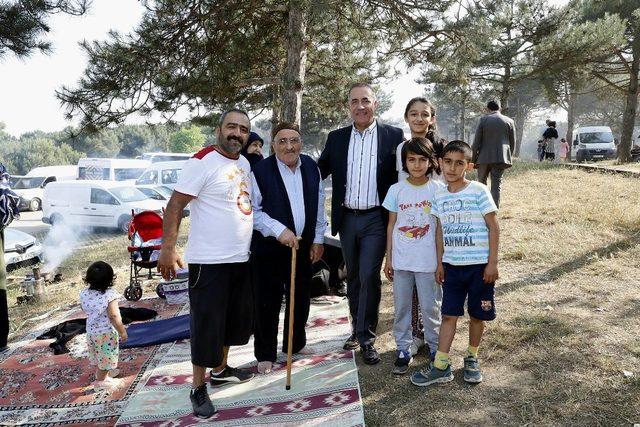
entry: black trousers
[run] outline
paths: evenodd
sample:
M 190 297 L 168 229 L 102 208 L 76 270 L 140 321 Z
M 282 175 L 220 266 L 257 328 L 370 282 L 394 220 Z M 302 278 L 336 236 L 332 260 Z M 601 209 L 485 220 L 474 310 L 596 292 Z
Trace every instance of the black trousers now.
M 0 230 L 0 303 L 0 348 L 5 347 L 6 346 L 9 332 L 9 321 L 8 314 L 7 293 L 5 289 L 6 285 L 6 266 L 4 260 L 4 235 L 2 230 Z
M 254 340 L 254 353 L 257 360 L 275 362 L 277 358 L 277 344 L 279 317 L 283 296 L 286 302 L 282 351 L 286 354 L 288 347 L 290 282 L 291 278 L 291 249 L 279 243 L 268 244 L 269 251 L 252 252 L 251 261 L 253 276 L 255 307 Z M 308 319 L 310 307 L 311 271 L 311 265 L 309 251 L 310 245 L 301 245 L 297 254 L 295 290 L 294 301 L 294 326 L 292 352 L 296 353 L 306 346 L 306 337 L 305 326 Z
M 7 300 L 7 294 L 6 290 L 0 290 L 0 348 L 5 347 L 7 343 L 9 331 L 9 322 Z
M 375 342 L 381 296 L 381 268 L 386 246 L 386 227 L 383 217 L 382 208 L 371 212 L 360 214 L 345 212 L 340 229 L 340 239 L 347 271 L 347 292 L 352 324 L 352 330 L 361 345 L 369 345 Z
M 253 302 L 250 267 L 248 261 L 239 263 L 209 264 L 189 264 L 189 297 L 190 301 L 191 359 L 194 365 L 205 367 L 216 367 L 221 364 L 224 356 L 223 347 L 243 345 L 249 342 L 253 322 L 252 315 L 252 306 Z

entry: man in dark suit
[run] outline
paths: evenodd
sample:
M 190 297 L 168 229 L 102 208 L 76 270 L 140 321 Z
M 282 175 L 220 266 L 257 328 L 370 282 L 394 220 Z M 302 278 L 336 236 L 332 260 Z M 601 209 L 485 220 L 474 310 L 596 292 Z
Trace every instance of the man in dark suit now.
M 515 125 L 512 119 L 500 113 L 500 105 L 498 101 L 492 100 L 487 103 L 488 114 L 481 117 L 477 128 L 472 146 L 473 154 L 473 161 L 478 169 L 478 180 L 486 186 L 489 173 L 491 177 L 491 193 L 497 207 L 499 206 L 501 186 L 504 170 L 512 166 L 511 156 L 515 145 Z
M 352 334 L 344 345 L 344 349 L 356 349 L 359 345 L 366 364 L 376 364 L 381 360 L 374 346 L 381 293 L 381 283 L 380 272 L 386 244 L 386 216 L 381 205 L 390 186 L 398 180 L 395 168 L 395 150 L 403 139 L 402 129 L 377 123 L 375 113 L 378 103 L 371 85 L 361 83 L 351 86 L 348 98 L 349 108 L 353 124 L 329 133 L 325 147 L 317 162 L 323 178 L 332 175 L 332 205 L 331 222 L 333 235 L 340 234 L 340 240 L 347 270 L 347 288 L 352 324 Z

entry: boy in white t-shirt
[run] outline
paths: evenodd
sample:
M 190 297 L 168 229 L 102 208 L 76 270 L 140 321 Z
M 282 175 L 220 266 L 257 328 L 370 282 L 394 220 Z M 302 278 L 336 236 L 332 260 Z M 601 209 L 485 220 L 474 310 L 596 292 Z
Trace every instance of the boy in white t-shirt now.
M 409 174 L 408 178 L 391 186 L 382 205 L 389 211 L 389 219 L 387 231 L 387 253 L 384 271 L 387 278 L 393 282 L 394 304 L 395 311 L 393 331 L 397 349 L 397 356 L 394 365 L 393 374 L 400 375 L 406 373 L 412 359 L 410 349 L 412 341 L 411 317 L 413 288 L 416 287 L 424 325 L 425 339 L 429 346 L 430 353 L 435 354 L 438 344 L 438 334 L 441 320 L 440 311 L 442 291 L 435 279 L 437 260 L 435 238 L 436 222 L 431 213 L 431 204 L 436 192 L 443 184 L 428 177 L 438 166 L 436 155 L 430 142 L 424 138 L 414 138 L 404 143 L 401 155 L 404 169 Z

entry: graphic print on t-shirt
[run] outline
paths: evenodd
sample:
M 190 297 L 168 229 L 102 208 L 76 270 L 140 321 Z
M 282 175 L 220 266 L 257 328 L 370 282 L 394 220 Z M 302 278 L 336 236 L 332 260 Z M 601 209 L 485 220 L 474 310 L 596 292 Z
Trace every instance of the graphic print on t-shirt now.
M 442 206 L 444 213 L 442 217 L 442 224 L 444 243 L 445 246 L 456 246 L 471 247 L 476 246 L 474 242 L 472 233 L 474 232 L 473 221 L 473 214 L 471 210 L 476 209 L 476 204 L 472 204 L 470 200 L 466 199 L 455 199 L 443 202 Z
M 397 214 L 392 235 L 392 267 L 396 270 L 401 270 L 426 273 L 435 272 L 436 268 L 435 228 L 437 224 L 432 212 L 435 192 L 443 185 L 431 179 L 425 184 L 416 186 L 405 180 L 391 186 L 385 198 L 383 205 L 386 209 Z
M 399 217 L 404 219 L 403 224 L 398 224 L 397 229 L 401 240 L 418 240 L 422 238 L 428 233 L 430 226 L 429 221 L 429 217 L 431 210 L 431 203 L 427 200 L 423 200 L 415 203 L 398 204 L 399 212 L 400 210 L 403 214 Z
M 227 197 L 228 201 L 235 201 L 238 208 L 244 215 L 251 215 L 252 211 L 251 197 L 248 191 L 250 179 L 247 171 L 241 167 L 235 166 L 226 176 L 228 180 L 232 183 L 228 188 Z
M 485 221 L 484 216 L 491 212 L 498 211 L 486 185 L 471 180 L 464 189 L 453 193 L 449 192 L 446 187 L 437 192 L 431 212 L 438 217 L 441 223 L 444 247 L 443 262 L 455 265 L 463 265 L 482 264 L 487 262 L 489 254 L 489 231 Z
M 248 187 L 247 182 L 243 181 L 240 184 L 240 190 L 236 200 L 236 204 L 241 212 L 246 215 L 250 215 L 252 212 L 252 207 L 251 196 L 248 191 Z

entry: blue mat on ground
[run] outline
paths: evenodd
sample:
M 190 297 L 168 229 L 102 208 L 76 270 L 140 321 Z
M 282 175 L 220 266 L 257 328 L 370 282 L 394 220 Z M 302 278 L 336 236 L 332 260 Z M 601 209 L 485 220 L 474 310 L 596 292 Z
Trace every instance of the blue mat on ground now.
M 151 346 L 190 338 L 190 323 L 189 314 L 165 319 L 133 324 L 127 327 L 128 338 L 126 343 L 120 345 L 120 348 L 130 348 Z

